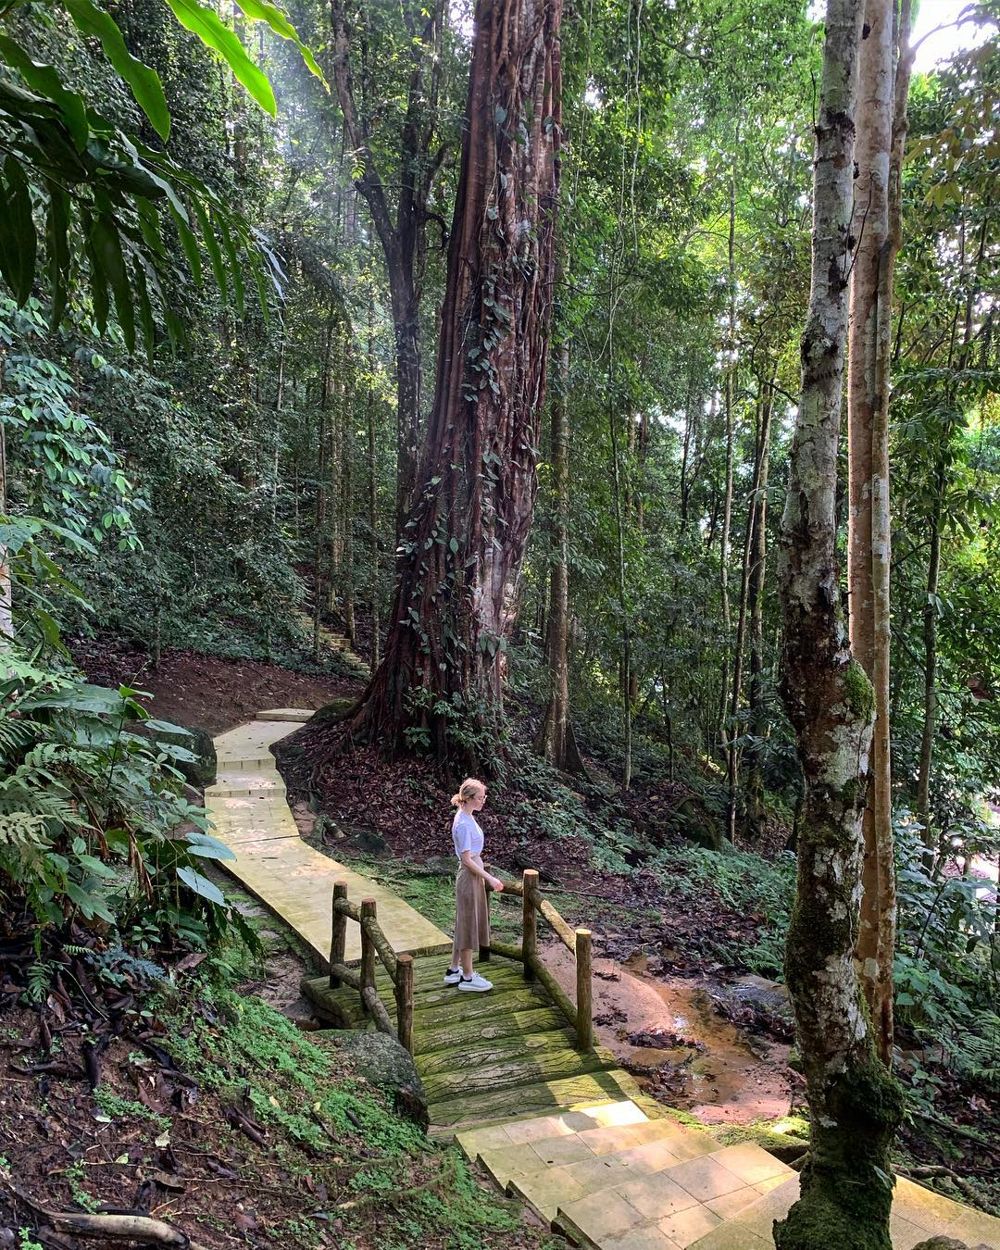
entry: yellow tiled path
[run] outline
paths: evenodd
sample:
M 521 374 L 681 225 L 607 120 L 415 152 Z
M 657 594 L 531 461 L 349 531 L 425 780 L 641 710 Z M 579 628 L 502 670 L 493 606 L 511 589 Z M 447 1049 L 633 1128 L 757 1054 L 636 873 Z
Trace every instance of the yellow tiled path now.
M 773 1246 L 772 1224 L 785 1215 L 798 1194 L 799 1176 L 756 1144 L 721 1146 L 706 1132 L 665 1119 L 649 1120 L 633 1102 L 627 1101 L 460 1133 L 456 1140 L 468 1158 L 480 1161 L 501 1187 L 524 1198 L 545 1221 L 580 1245 L 607 1250 L 764 1250 Z M 904 1179 L 896 1179 L 891 1228 L 893 1250 L 907 1250 L 935 1235 L 946 1235 L 974 1247 L 985 1245 L 1000 1250 L 1000 1221 Z
M 329 957 L 331 933 L 331 902 L 334 881 L 345 880 L 352 902 L 368 896 L 376 899 L 380 924 L 396 952 L 431 953 L 451 950 L 451 939 L 393 893 L 306 845 L 301 839 L 286 800 L 285 789 L 269 747 L 312 716 L 310 711 L 284 708 L 261 711 L 257 719 L 214 738 L 219 764 L 216 784 L 206 789 L 205 802 L 218 836 L 236 855 L 235 860 L 221 861 L 221 865 L 290 925 L 324 962 Z M 348 925 L 346 961 L 360 959 L 360 932 L 357 925 Z

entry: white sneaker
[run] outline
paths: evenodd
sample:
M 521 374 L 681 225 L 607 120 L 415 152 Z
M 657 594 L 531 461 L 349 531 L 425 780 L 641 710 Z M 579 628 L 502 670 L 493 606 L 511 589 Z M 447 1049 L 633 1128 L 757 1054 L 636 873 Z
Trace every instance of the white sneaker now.
M 458 983 L 458 988 L 461 991 L 472 992 L 485 992 L 491 990 L 493 986 L 492 982 L 482 977 L 478 972 L 474 972 L 471 978 L 467 978 L 462 974 Z
M 462 976 L 461 968 L 453 969 L 449 968 L 446 972 L 443 978 L 444 985 L 453 986 L 458 984 Z

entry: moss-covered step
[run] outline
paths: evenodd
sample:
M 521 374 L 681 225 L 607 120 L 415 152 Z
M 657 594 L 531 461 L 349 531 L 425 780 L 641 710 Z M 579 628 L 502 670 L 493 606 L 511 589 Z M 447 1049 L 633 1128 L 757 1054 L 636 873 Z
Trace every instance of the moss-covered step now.
M 565 1028 L 565 1017 L 556 1008 L 536 1006 L 527 1009 L 511 1010 L 507 1007 L 495 1016 L 475 1017 L 474 1039 L 478 1043 L 489 1043 L 520 1034 L 542 1033 Z M 414 1046 L 421 1059 L 438 1053 L 458 1050 L 468 1045 L 470 1037 L 469 1020 L 447 1017 L 429 1024 L 422 1021 L 414 1023 Z
M 508 1060 L 501 1056 L 471 1073 L 466 1071 L 420 1075 L 430 1104 L 460 1096 L 473 1085 L 479 1092 L 505 1091 L 511 1099 L 516 1098 L 515 1087 L 569 1078 L 604 1070 L 608 1066 L 603 1058 L 592 1052 L 579 1052 L 566 1045 L 522 1056 L 516 1055 Z M 418 1072 L 421 1064 L 418 1057 Z
M 505 1062 L 573 1051 L 573 1036 L 565 1027 L 548 1031 L 536 1033 L 510 1033 L 495 1039 L 483 1040 L 481 1036 L 473 1037 L 467 1034 L 465 1040 L 452 1050 L 441 1050 L 428 1054 L 418 1050 L 416 1062 L 421 1078 L 450 1073 L 477 1073 L 494 1062 Z
M 535 1116 L 619 1102 L 631 1098 L 637 1086 L 629 1074 L 620 1069 L 606 1069 L 520 1086 L 514 1089 L 481 1090 L 468 1083 L 464 1091 L 455 1093 L 450 1098 L 430 1099 L 429 1113 L 432 1125 L 439 1126 L 438 1137 L 447 1135 L 443 1130 L 459 1131 L 464 1128 L 504 1123 Z

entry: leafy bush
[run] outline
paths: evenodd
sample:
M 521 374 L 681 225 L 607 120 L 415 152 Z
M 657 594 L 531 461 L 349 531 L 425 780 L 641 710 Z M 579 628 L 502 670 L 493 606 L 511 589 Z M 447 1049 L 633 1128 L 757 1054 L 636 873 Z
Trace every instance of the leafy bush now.
M 4 678 L 0 683 L 0 893 L 8 919 L 27 912 L 39 943 L 44 929 L 60 927 L 77 912 L 83 919 L 125 929 L 138 922 L 181 935 L 190 944 L 201 946 L 223 929 L 228 914 L 221 890 L 198 870 L 206 859 L 232 858 L 232 852 L 210 834 L 207 813 L 185 797 L 178 764 L 195 759 L 187 748 L 155 740 L 149 731 L 185 734 L 179 727 L 148 720 L 133 691 L 123 687 L 116 691 L 86 684 L 71 668 L 9 646 L 3 652 Z M 147 733 L 137 732 L 138 722 L 144 722 Z

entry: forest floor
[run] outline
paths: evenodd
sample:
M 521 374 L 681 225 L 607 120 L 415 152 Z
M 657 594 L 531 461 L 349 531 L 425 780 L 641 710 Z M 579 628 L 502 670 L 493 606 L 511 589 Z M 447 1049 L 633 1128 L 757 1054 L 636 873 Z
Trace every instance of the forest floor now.
M 498 1250 L 503 1246 L 542 1250 L 556 1243 L 528 1209 L 494 1195 L 487 1204 L 457 1149 L 429 1148 L 421 1130 L 395 1113 L 385 1092 L 369 1082 L 356 1059 L 336 1046 L 337 1033 L 316 1033 L 297 991 L 301 976 L 316 971 L 289 931 L 227 880 L 226 893 L 257 931 L 266 953 L 257 965 L 238 951 L 204 977 L 203 957 L 189 956 L 172 967 L 173 982 L 144 982 L 134 962 L 119 965 L 123 985 L 103 996 L 88 957 L 75 958 L 43 1003 L 22 1007 L 6 994 L 0 1006 L 0 1247 L 43 1245 L 54 1250 L 112 1246 L 112 1240 L 77 1237 L 51 1213 L 146 1214 L 180 1228 L 202 1250 L 286 1246 L 301 1250 L 378 1250 L 388 1244 L 434 1249 L 459 1244 Z M 135 998 L 134 1009 L 120 1006 L 122 994 Z
M 148 653 L 119 640 L 103 636 L 97 639 L 79 640 L 70 644 L 74 659 L 92 683 L 112 686 L 125 685 L 149 695 L 140 700 L 159 719 L 203 729 L 213 736 L 253 718 L 261 708 L 289 706 L 314 709 L 333 699 L 360 691 L 358 679 L 321 671 L 298 671 L 276 664 L 247 659 L 226 659 L 188 650 L 165 649 L 155 669 Z

